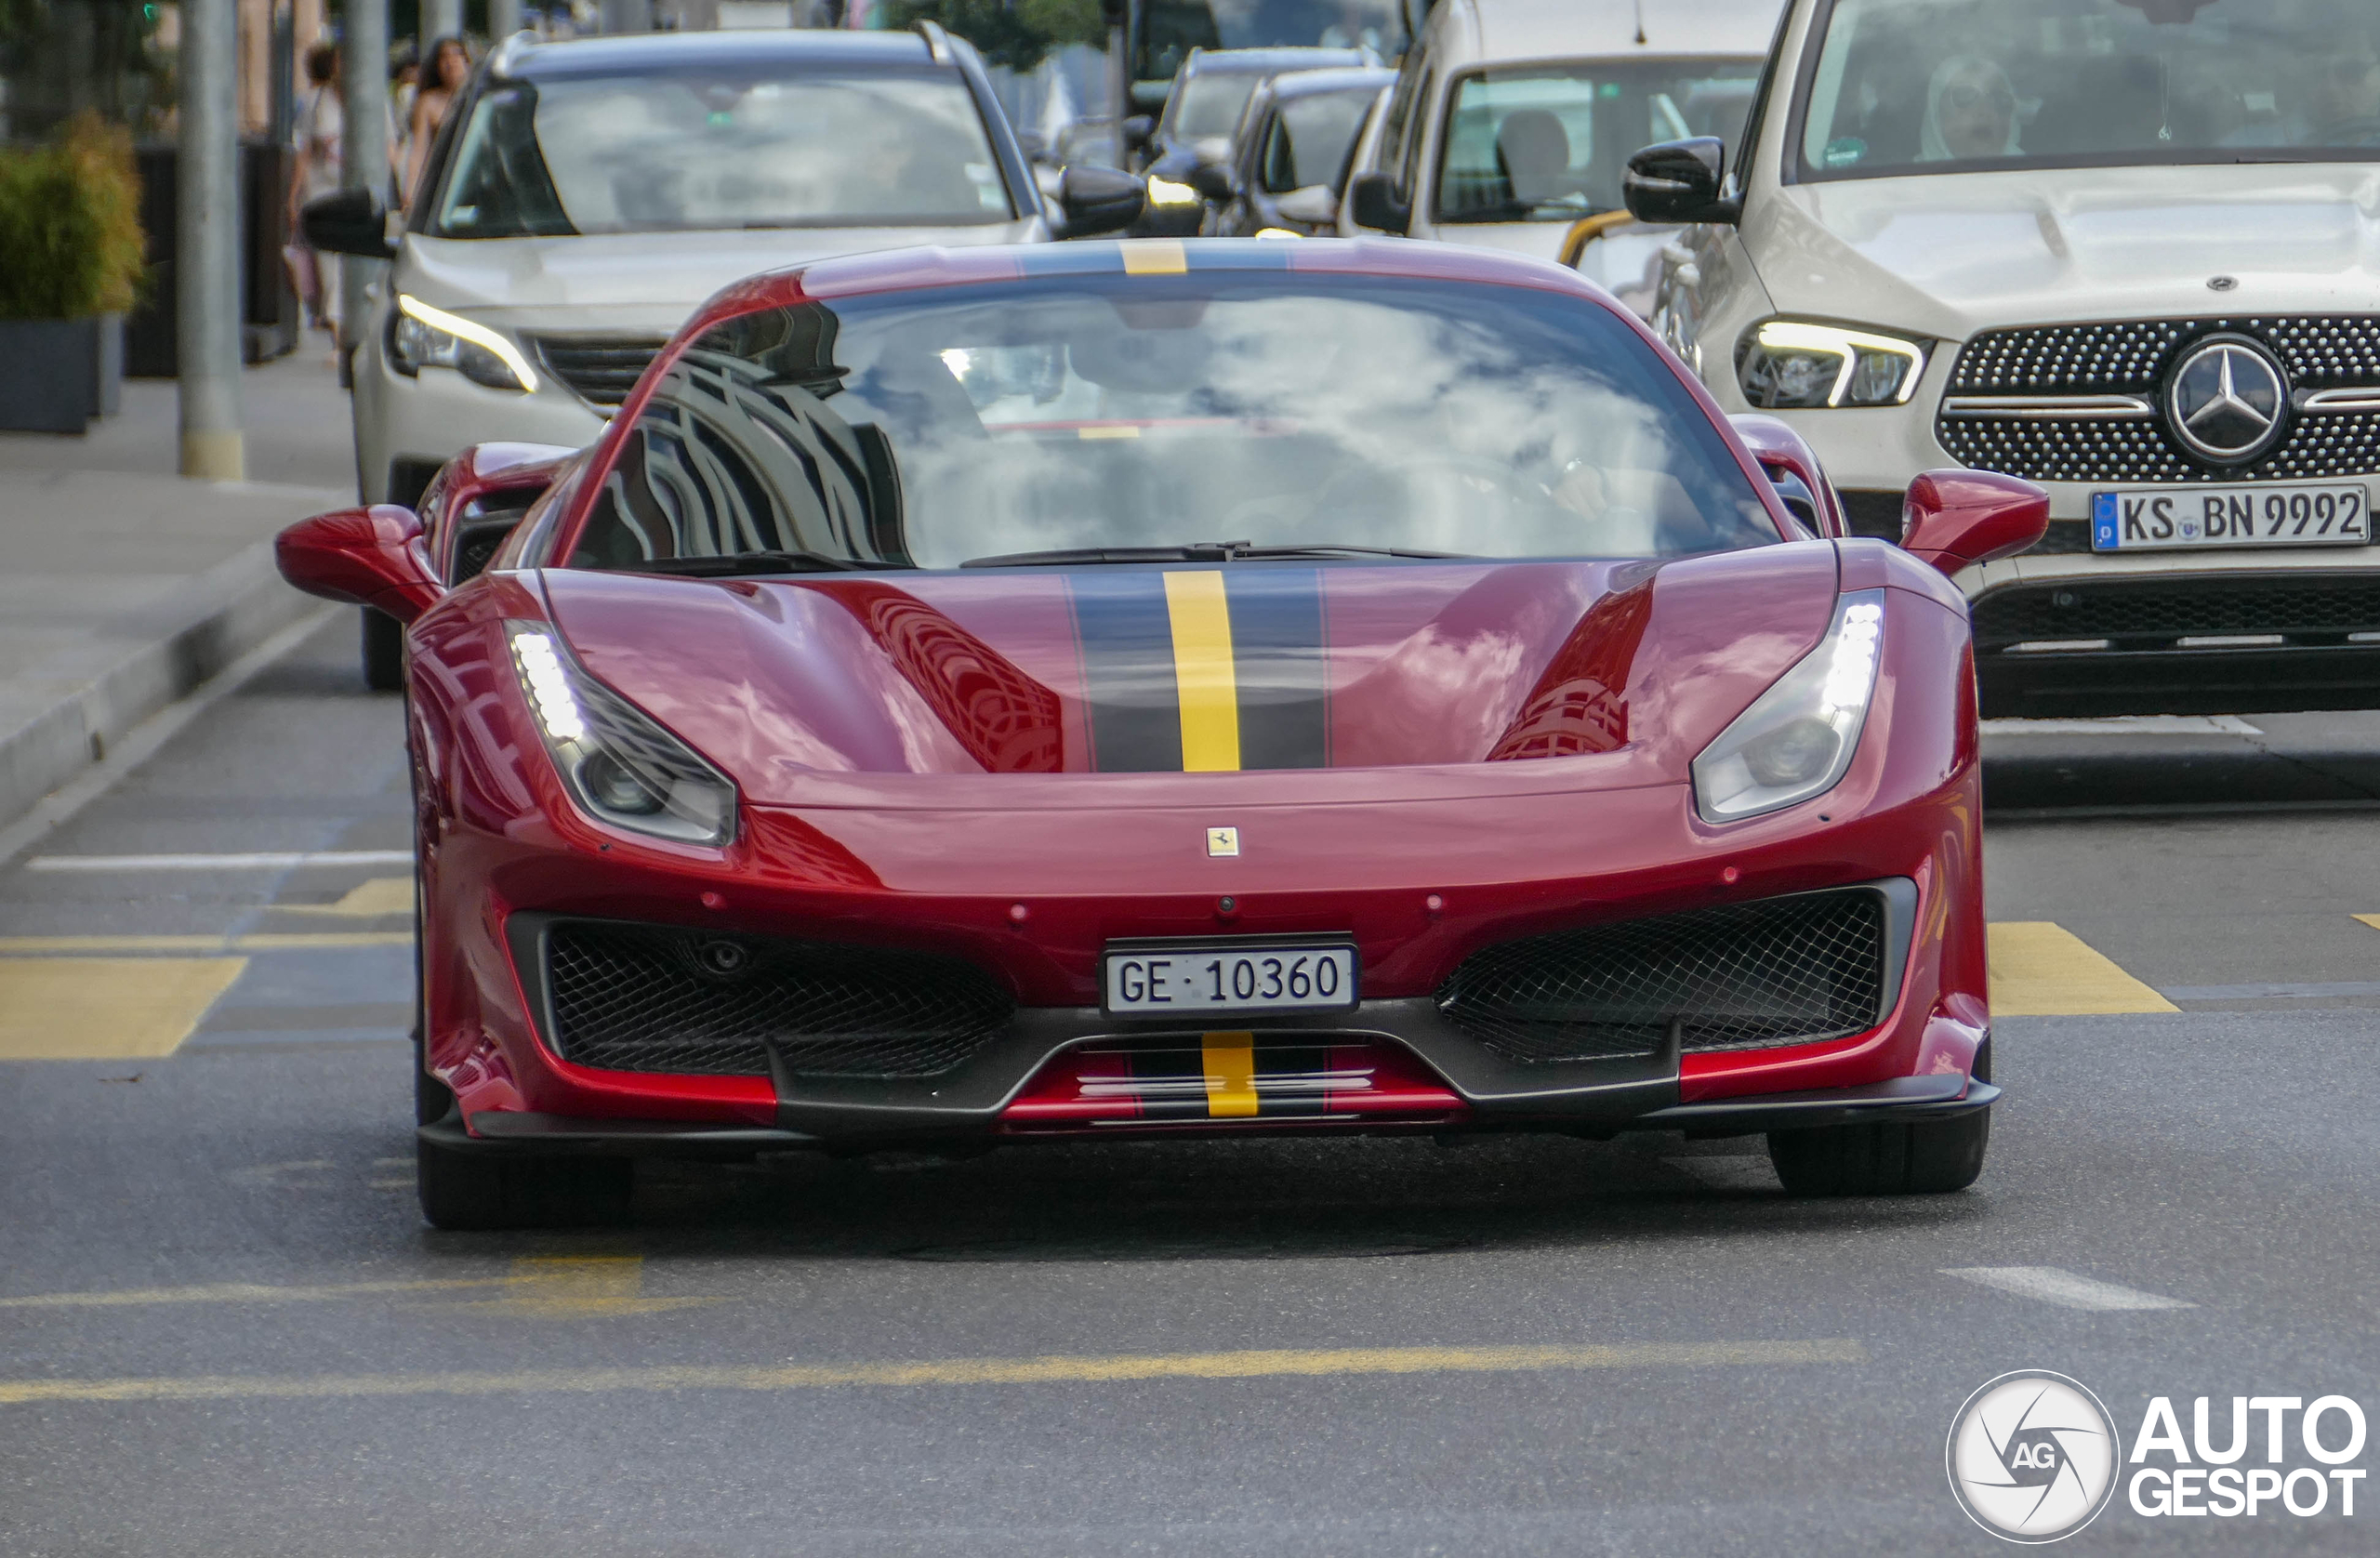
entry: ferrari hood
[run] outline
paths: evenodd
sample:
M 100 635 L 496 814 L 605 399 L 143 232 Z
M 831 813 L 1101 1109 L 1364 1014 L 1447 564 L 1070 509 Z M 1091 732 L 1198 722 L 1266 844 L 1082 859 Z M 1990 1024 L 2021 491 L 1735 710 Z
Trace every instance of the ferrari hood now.
M 1838 570 L 1831 546 L 1812 541 L 1661 564 L 1554 561 L 1079 569 L 708 581 L 562 569 L 542 575 L 557 625 L 586 667 L 724 767 L 757 804 L 814 803 L 828 775 L 1116 773 L 1200 775 L 1229 771 L 1396 768 L 1589 759 L 1604 785 L 1681 781 L 1693 754 L 1818 640 L 1830 616 Z
M 2367 165 L 2308 163 L 1977 173 L 1807 183 L 1789 187 L 1747 220 L 1775 225 L 1746 236 L 1764 259 L 1761 278 L 1779 312 L 1841 318 L 1958 340 L 1992 326 L 2187 313 L 2359 310 L 2368 307 L 2380 258 L 2380 170 Z M 2219 302 L 2207 283 L 2219 274 L 2237 284 Z

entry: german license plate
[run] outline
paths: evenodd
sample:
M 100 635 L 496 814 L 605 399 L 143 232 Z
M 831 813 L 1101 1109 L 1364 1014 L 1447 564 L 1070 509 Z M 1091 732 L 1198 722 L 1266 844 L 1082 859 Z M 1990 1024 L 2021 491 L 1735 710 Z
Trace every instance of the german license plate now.
M 1352 1010 L 1357 1005 L 1358 957 L 1352 944 L 1321 940 L 1262 941 L 1232 939 L 1111 945 L 1104 957 L 1104 1006 L 1108 1014 L 1206 1016 L 1213 1013 Z
M 2092 495 L 2092 547 L 2095 551 L 2204 548 L 2243 548 L 2369 545 L 2372 535 L 2367 490 L 2363 484 L 2259 485 L 2136 489 L 2098 492 Z

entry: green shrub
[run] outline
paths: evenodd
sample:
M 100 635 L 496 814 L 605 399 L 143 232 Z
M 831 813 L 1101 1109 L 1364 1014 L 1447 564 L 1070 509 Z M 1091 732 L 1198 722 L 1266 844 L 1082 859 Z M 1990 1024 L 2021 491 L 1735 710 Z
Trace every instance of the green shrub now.
M 145 243 L 139 218 L 139 184 L 129 132 L 86 113 L 69 123 L 50 146 L 0 152 L 0 320 L 71 319 L 127 311 L 133 305 L 143 271 Z
M 889 21 L 905 30 L 919 20 L 932 20 L 975 46 L 988 63 L 1007 66 L 1021 73 L 1032 71 L 1050 51 L 1073 44 L 1104 45 L 1107 34 L 1097 0 L 900 0 L 889 9 Z

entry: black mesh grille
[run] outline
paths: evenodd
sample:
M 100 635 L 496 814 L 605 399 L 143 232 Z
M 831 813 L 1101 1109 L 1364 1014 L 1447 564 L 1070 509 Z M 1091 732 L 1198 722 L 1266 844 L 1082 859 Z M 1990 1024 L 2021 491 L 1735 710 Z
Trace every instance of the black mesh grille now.
M 667 343 L 665 337 L 638 336 L 547 335 L 531 337 L 545 365 L 582 398 L 596 405 L 615 407 L 624 401 L 646 367 Z
M 820 1076 L 919 1076 L 948 1071 L 1004 1026 L 1014 1011 L 1011 997 L 972 963 L 931 955 L 836 944 L 720 935 L 657 927 L 565 921 L 549 931 L 547 962 L 559 1053 L 577 1064 L 626 1071 L 766 1075 L 765 1041 L 774 1040 L 792 1071 Z
M 2380 631 L 2380 579 L 2325 578 L 2207 581 L 2091 581 L 2010 588 L 1982 595 L 1971 608 L 1977 647 L 1989 652 L 2016 642 L 2109 639 L 2119 648 L 2162 648 L 2181 636 L 2277 633 L 2287 638 L 2336 640 L 2347 633 Z
M 1500 1056 L 1523 1063 L 1609 1058 L 1653 1053 L 1677 1019 L 1686 1050 L 1765 1048 L 1821 1040 L 1860 1032 L 1880 1021 L 1884 999 L 1885 907 L 1882 895 L 1871 890 L 1844 890 L 1610 924 L 1504 944 L 1470 957 L 1436 993 L 1445 1016 Z
M 2135 394 L 2156 400 L 2179 347 L 2216 331 L 2261 339 L 2280 360 L 2294 389 L 2380 386 L 2380 316 L 2307 316 L 2269 319 L 2202 319 L 2106 323 L 1984 332 L 1961 350 L 1949 394 Z M 2282 442 L 2264 458 L 2244 467 L 2216 468 L 2196 460 L 2170 437 L 2162 420 L 2027 420 L 1946 416 L 1937 419 L 1937 431 L 1945 451 L 1964 465 L 2038 481 L 2164 482 L 2321 479 L 2380 472 L 2380 416 L 2351 414 L 2298 416 Z

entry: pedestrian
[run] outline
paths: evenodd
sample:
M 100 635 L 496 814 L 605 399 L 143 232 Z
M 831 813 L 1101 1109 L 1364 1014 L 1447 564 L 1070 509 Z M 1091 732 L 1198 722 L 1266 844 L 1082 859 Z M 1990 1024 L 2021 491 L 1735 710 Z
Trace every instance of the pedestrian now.
M 444 117 L 468 81 L 472 63 L 461 37 L 450 35 L 435 40 L 427 51 L 408 119 L 408 151 L 401 186 L 408 206 Z
M 337 333 L 341 296 L 337 256 L 314 249 L 303 238 L 299 217 L 305 205 L 343 187 L 344 113 L 340 93 L 341 63 L 337 46 L 325 41 L 310 49 L 304 61 L 310 92 L 298 116 L 296 153 L 287 198 L 288 225 L 292 242 L 284 252 L 312 327 Z

